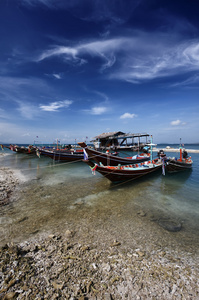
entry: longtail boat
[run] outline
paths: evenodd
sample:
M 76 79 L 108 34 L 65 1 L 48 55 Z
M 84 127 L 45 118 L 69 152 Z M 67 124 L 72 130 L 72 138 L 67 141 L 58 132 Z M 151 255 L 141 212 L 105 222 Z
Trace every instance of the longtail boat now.
M 131 157 L 121 157 L 113 155 L 109 153 L 105 153 L 92 149 L 85 144 L 87 143 L 81 142 L 79 143 L 78 143 L 86 152 L 88 154 L 89 158 L 91 158 L 96 162 L 99 164 L 100 163 L 104 164 L 102 165 L 117 166 L 118 164 L 125 165 L 129 165 L 142 162 L 147 161 L 150 159 L 150 153 L 145 153 L 140 155 L 136 155 Z
M 126 165 L 120 166 L 122 165 L 114 166 L 105 166 L 101 164 L 94 163 L 91 159 L 86 160 L 82 160 L 86 163 L 91 167 L 92 171 L 93 172 L 97 171 L 98 172 L 112 182 L 131 181 L 152 173 L 153 173 L 161 169 L 162 169 L 162 160 L 157 158 L 157 159 L 150 161 L 143 162 L 138 164 L 130 165 Z
M 38 149 L 34 146 L 30 145 L 28 147 L 15 145 L 10 145 L 9 148 L 11 150 L 18 153 L 29 154 L 36 154 L 36 149 Z
M 84 157 L 84 154 L 82 152 L 76 151 L 57 151 L 59 150 L 53 151 L 42 149 L 38 149 L 39 154 L 45 156 L 49 157 L 54 160 L 57 161 L 79 161 L 77 160 L 81 161 Z
M 188 154 L 184 148 L 183 152 L 181 146 L 180 149 L 180 158 L 178 159 L 174 157 L 172 158 L 167 158 L 166 163 L 166 171 L 171 172 L 177 172 L 186 170 L 190 170 L 192 167 L 193 162 L 191 158 L 192 157 L 188 157 Z

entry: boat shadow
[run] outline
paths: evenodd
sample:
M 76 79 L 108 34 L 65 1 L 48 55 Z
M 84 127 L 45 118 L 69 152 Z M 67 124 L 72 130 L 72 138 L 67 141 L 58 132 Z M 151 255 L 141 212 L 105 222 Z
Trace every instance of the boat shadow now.
M 189 169 L 185 170 L 177 172 L 170 173 L 166 173 L 166 178 L 170 179 L 171 180 L 175 180 L 183 183 L 184 182 L 188 179 L 193 171 L 192 169 Z

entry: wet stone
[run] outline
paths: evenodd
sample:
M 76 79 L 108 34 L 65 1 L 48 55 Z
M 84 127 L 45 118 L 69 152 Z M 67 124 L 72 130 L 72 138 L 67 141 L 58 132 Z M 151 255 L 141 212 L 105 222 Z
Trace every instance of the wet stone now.
M 168 231 L 173 232 L 177 232 L 181 230 L 182 228 L 182 224 L 176 221 L 166 220 L 162 219 L 164 220 L 159 219 L 161 220 L 158 220 L 158 224 L 163 228 Z

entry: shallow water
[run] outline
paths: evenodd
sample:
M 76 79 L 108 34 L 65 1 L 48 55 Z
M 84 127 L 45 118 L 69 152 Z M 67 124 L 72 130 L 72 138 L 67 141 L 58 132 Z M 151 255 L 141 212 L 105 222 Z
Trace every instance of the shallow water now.
M 193 253 L 197 251 L 199 244 L 199 173 L 198 169 L 199 163 L 199 154 L 191 154 L 194 162 L 192 171 L 187 171 L 180 173 L 163 175 L 157 174 L 129 183 L 113 184 L 97 173 L 93 176 L 89 167 L 82 162 L 64 163 L 55 163 L 49 158 L 19 154 L 6 150 L 7 155 L 0 158 L 0 166 L 6 166 L 20 171 L 21 177 L 23 181 L 22 188 L 16 192 L 10 204 L 1 208 L 0 219 L 0 245 L 12 241 L 20 241 L 41 235 L 47 232 L 60 232 L 69 229 L 76 230 L 81 237 L 86 239 L 92 238 L 100 242 L 113 239 L 120 240 L 125 245 L 132 246 L 135 239 L 141 248 L 144 243 L 155 247 L 169 247 L 173 250 L 180 248 Z M 165 221 L 174 224 L 182 224 L 182 230 L 175 232 L 171 232 L 162 227 Z

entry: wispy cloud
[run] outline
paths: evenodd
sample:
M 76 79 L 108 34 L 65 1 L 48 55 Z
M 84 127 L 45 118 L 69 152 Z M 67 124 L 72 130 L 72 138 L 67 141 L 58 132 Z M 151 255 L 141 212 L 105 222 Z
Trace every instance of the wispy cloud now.
M 109 57 L 104 56 L 106 55 L 102 55 L 100 56 L 104 58 L 106 62 L 102 65 L 101 69 L 101 73 L 102 72 L 107 69 L 111 68 L 115 63 L 116 62 L 116 58 L 114 54 L 113 53 L 109 55 Z
M 53 8 L 51 9 L 55 8 L 54 3 L 56 1 L 52 0 L 21 0 L 22 3 L 30 6 L 33 7 L 43 4 L 42 5 L 49 7 L 47 8 Z
M 82 65 L 86 63 L 86 60 L 82 58 L 78 57 L 79 51 L 77 46 L 77 48 L 73 48 L 62 46 L 56 46 L 53 48 L 45 51 L 35 60 L 38 62 L 51 57 L 62 57 L 66 63 L 70 63 L 72 62 L 74 64 Z
M 70 100 L 63 100 L 65 101 L 60 101 L 52 102 L 47 105 L 43 105 L 41 104 L 39 105 L 40 109 L 44 111 L 55 112 L 59 111 L 62 108 L 67 108 L 74 102 Z
M 78 52 L 77 51 L 75 48 L 71 48 L 62 46 L 56 46 L 52 49 L 50 49 L 44 52 L 39 56 L 38 61 L 40 61 L 52 56 L 55 56 L 66 55 L 70 57 L 70 56 L 74 58 L 75 58 Z
M 148 38 L 146 33 L 142 32 L 132 32 L 132 37 L 120 37 L 103 40 L 98 40 L 82 43 L 72 47 L 64 46 L 56 46 L 52 49 L 44 51 L 38 58 L 38 62 L 53 56 L 62 57 L 65 62 L 72 62 L 81 65 L 89 62 L 94 57 L 99 57 L 102 62 L 98 70 L 100 73 L 106 70 L 110 71 L 107 75 L 109 79 L 118 79 L 131 82 L 136 83 L 157 78 L 172 76 L 179 74 L 186 74 L 193 71 L 199 71 L 199 40 L 185 41 L 181 42 L 170 39 L 172 40 L 168 46 L 168 37 L 157 33 L 152 35 Z
M 61 79 L 62 78 L 60 74 L 53 74 L 53 76 L 57 79 Z
M 109 101 L 109 97 L 104 93 L 94 90 L 89 91 L 91 92 L 99 96 L 99 97 L 104 99 L 104 103 L 107 103 Z
M 125 113 L 119 117 L 121 118 L 119 119 L 132 119 L 136 117 L 138 115 L 129 113 Z
M 163 39 L 159 41 L 154 38 L 151 38 L 151 41 L 146 40 L 147 47 L 144 46 L 143 42 L 140 36 L 135 46 L 129 40 L 129 45 L 128 50 L 126 54 L 131 50 L 128 55 L 124 55 L 124 59 L 121 65 L 111 74 L 108 76 L 111 78 L 119 79 L 135 83 L 150 80 L 157 78 L 173 76 L 179 74 L 186 74 L 193 71 L 199 71 L 199 56 L 197 52 L 199 41 L 194 41 L 190 46 L 190 41 L 185 42 L 177 44 L 174 41 L 168 48 L 167 41 Z
M 109 108 L 104 106 L 95 106 L 90 109 L 84 109 L 83 111 L 92 115 L 101 115 L 109 111 Z
M 52 88 L 44 80 L 35 78 L 10 77 L 6 77 L 0 76 L 0 90 L 2 97 L 2 108 L 4 103 L 4 105 L 10 107 L 6 111 L 7 118 L 21 118 L 21 115 L 25 119 L 31 120 L 35 118 L 39 117 L 40 113 L 37 102 L 38 94 L 44 98 L 52 96 Z M 20 112 L 20 115 L 17 113 Z
M 27 101 L 16 100 L 17 104 L 18 102 L 18 106 L 17 110 L 19 111 L 23 118 L 27 119 L 32 120 L 39 116 L 39 112 L 37 106 L 33 105 L 35 104 L 30 103 Z
M 171 121 L 170 125 L 171 124 L 173 126 L 178 126 L 182 125 L 183 126 L 187 124 L 186 122 L 182 122 L 181 120 L 177 119 L 178 120 Z
M 115 64 L 116 60 L 116 53 L 121 50 L 126 40 L 125 38 L 116 38 L 118 39 L 113 39 L 98 41 L 100 40 L 85 43 L 79 44 L 73 47 L 61 46 L 55 46 L 51 49 L 45 51 L 35 60 L 38 62 L 55 56 L 62 58 L 65 63 L 71 63 L 75 65 L 79 65 L 80 66 L 84 64 L 89 63 L 87 56 L 94 57 L 99 57 L 102 61 L 101 67 L 99 69 L 100 72 L 110 68 Z
M 192 86 L 198 83 L 199 83 L 199 75 L 197 74 L 196 74 L 192 76 L 187 79 L 174 83 L 169 86 L 174 87 L 181 86 L 183 87 Z M 196 86 L 196 88 L 199 88 L 199 86 Z
M 21 2 L 32 7 L 41 5 L 49 8 L 50 9 L 65 9 L 77 17 L 86 21 L 96 21 L 94 22 L 110 21 L 112 25 L 115 24 L 120 24 L 127 20 L 131 15 L 133 11 L 143 0 L 135 0 L 127 2 L 123 0 L 117 0 L 117 2 L 112 1 L 92 0 L 83 1 L 79 0 L 69 0 L 65 1 L 51 0 L 21 0 Z
M 22 134 L 22 137 L 27 137 L 31 136 L 29 132 L 27 133 Z
M 100 107 L 101 106 L 97 107 L 93 107 L 90 111 L 91 114 L 96 115 L 100 115 L 106 112 L 107 112 L 108 108 L 107 110 L 107 107 L 102 107 L 104 106 Z

